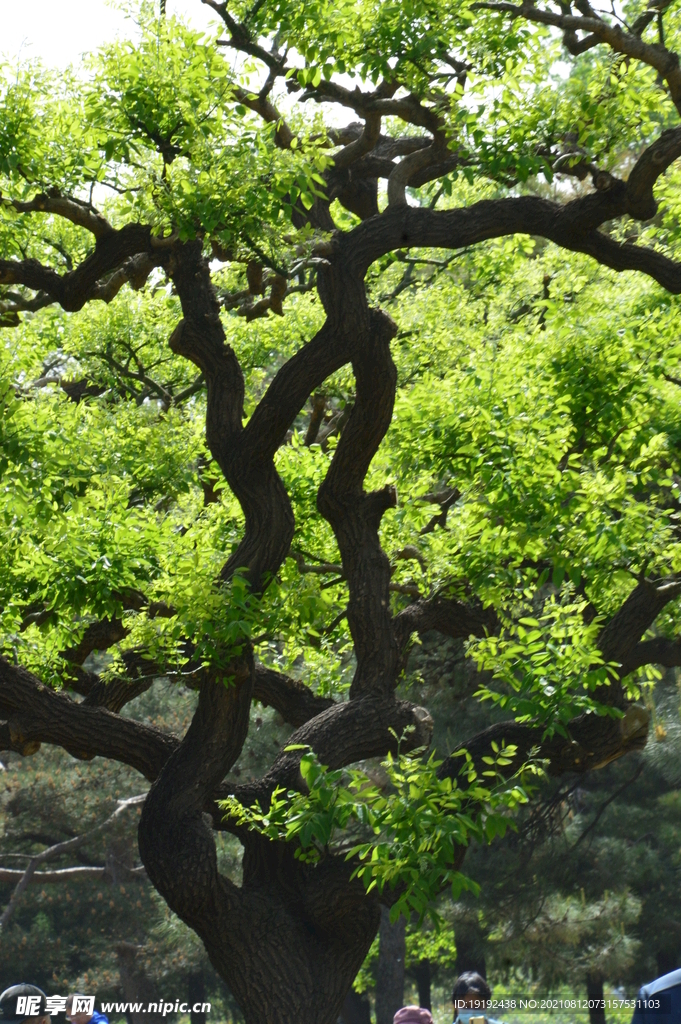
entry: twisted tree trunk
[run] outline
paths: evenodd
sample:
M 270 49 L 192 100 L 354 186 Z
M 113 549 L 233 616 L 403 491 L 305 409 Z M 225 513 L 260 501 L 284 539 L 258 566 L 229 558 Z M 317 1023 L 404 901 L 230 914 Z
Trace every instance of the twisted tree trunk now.
M 478 604 L 436 596 L 417 600 L 394 616 L 390 606 L 390 564 L 378 538 L 382 515 L 398 503 L 394 487 L 364 491 L 366 473 L 391 421 L 397 377 L 389 348 L 397 329 L 388 316 L 368 304 L 363 278 L 373 261 L 413 245 L 459 249 L 481 241 L 521 233 L 536 234 L 618 270 L 638 269 L 674 292 L 681 292 L 681 267 L 655 248 L 619 243 L 598 229 L 616 216 L 651 217 L 655 211 L 652 185 L 681 150 L 681 132 L 664 133 L 640 158 L 626 183 L 608 176 L 607 187 L 563 205 L 530 194 L 481 202 L 459 210 L 409 207 L 405 187 L 439 178 L 456 164 L 441 148 L 438 117 L 416 99 L 394 101 L 425 118 L 434 139 L 381 140 L 379 111 L 398 88 L 384 81 L 373 94 L 352 93 L 366 122 L 360 135 L 338 154 L 327 184 L 366 220 L 345 234 L 337 232 L 317 250 L 318 290 L 327 317 L 322 329 L 281 368 L 244 426 L 244 374 L 225 336 L 202 240 L 159 239 L 142 223 L 116 229 L 92 208 L 55 192 L 12 204 L 18 213 L 37 211 L 63 218 L 94 235 L 94 247 L 76 268 L 62 275 L 33 259 L 0 259 L 0 284 L 35 290 L 37 306 L 26 306 L 22 294 L 10 300 L 10 312 L 57 302 L 67 311 L 80 310 L 89 300 L 113 297 L 126 281 L 139 288 L 154 268 L 164 269 L 178 293 L 184 317 L 170 338 L 170 349 L 195 363 L 207 385 L 206 437 L 211 452 L 245 514 L 244 536 L 220 574 L 227 582 L 238 569 L 258 596 L 286 559 L 295 527 L 291 503 L 273 459 L 307 400 L 341 366 L 352 364 L 357 395 L 317 498 L 319 512 L 334 529 L 349 593 L 347 615 L 357 662 L 348 702 L 322 701 L 301 684 L 256 666 L 246 642 L 227 668 L 202 671 L 198 708 L 182 740 L 117 714 L 129 696 L 121 688 L 92 685 L 80 667 L 89 647 L 113 645 L 127 632 L 121 620 L 106 620 L 78 647 L 63 653 L 73 668 L 68 684 L 86 697 L 81 703 L 46 688 L 31 673 L 0 658 L 0 747 L 29 756 L 44 742 L 59 744 L 79 759 L 108 756 L 135 767 L 152 783 L 139 826 L 140 853 L 151 881 L 173 910 L 201 936 L 212 963 L 239 1001 L 248 1024 L 333 1024 L 386 911 L 374 893 L 368 896 L 343 859 L 328 856 L 314 868 L 295 859 L 292 847 L 272 842 L 226 821 L 217 801 L 227 796 L 264 805 L 277 786 L 303 790 L 297 750 L 283 750 L 260 781 L 239 787 L 224 780 L 242 751 L 253 697 L 271 704 L 296 728 L 290 743 L 309 746 L 332 769 L 396 751 L 401 736 L 403 751 L 429 745 L 433 725 L 428 712 L 394 696 L 411 634 L 434 628 L 451 637 L 481 636 L 497 628 L 496 615 Z M 641 640 L 660 612 L 681 590 L 680 581 L 642 578 L 603 629 L 599 644 L 605 660 L 621 664 L 620 676 L 598 697 L 624 717 L 581 716 L 569 724 L 566 736 L 545 737 L 542 724 L 501 722 L 465 742 L 476 766 L 501 739 L 517 747 L 507 771 L 513 774 L 533 751 L 551 773 L 588 771 L 645 743 L 647 712 L 629 703 L 619 680 L 642 664 L 680 664 L 681 644 L 667 639 Z M 382 925 L 384 976 L 380 988 L 380 1024 L 402 1001 L 404 924 Z M 244 845 L 243 882 L 239 888 L 218 871 L 213 829 L 231 829 Z M 243 100 L 275 125 L 278 145 L 290 145 L 293 135 L 264 94 Z M 374 184 L 378 175 L 388 176 L 389 208 L 379 215 Z M 330 230 L 329 204 L 317 200 L 309 217 Z M 460 967 L 485 968 L 477 952 L 466 962 L 462 946 Z M 245 28 L 233 37 L 259 52 Z M 456 775 L 459 762 L 448 759 L 440 774 Z M 270 54 L 270 67 L 283 69 L 282 58 Z M 229 20 L 227 5 L 211 5 Z

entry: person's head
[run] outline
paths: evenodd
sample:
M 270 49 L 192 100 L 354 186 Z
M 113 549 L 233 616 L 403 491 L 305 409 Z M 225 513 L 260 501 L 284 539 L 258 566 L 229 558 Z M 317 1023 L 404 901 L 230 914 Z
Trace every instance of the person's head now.
M 484 1016 L 484 1011 L 491 996 L 491 989 L 483 977 L 476 972 L 465 972 L 456 979 L 452 994 L 452 1001 L 457 1012 L 460 1017 L 473 1015 L 479 1014 Z
M 50 1017 L 46 1012 L 46 994 L 36 986 L 28 984 L 19 984 L 6 989 L 0 996 L 0 1024 L 50 1024 Z
M 405 1006 L 398 1010 L 393 1019 L 393 1024 L 433 1024 L 433 1019 L 429 1010 L 416 1006 Z
M 76 1000 L 84 999 L 85 997 L 77 993 L 68 996 L 66 1002 L 66 1019 L 74 1024 L 88 1024 L 92 1017 L 92 1013 L 79 1011 L 74 1013 L 74 1004 Z

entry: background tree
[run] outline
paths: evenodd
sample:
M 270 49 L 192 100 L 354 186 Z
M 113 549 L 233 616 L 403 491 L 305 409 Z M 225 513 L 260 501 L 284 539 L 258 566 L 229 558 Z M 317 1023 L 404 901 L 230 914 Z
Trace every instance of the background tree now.
M 527 763 L 555 775 L 602 766 L 645 743 L 649 714 L 636 700 L 645 665 L 677 665 L 677 416 L 672 294 L 680 290 L 673 177 L 660 179 L 681 152 L 681 88 L 673 27 L 633 4 L 625 22 L 592 10 L 464 1 L 452 9 L 387 3 L 339 6 L 211 4 L 226 34 L 215 42 L 142 8 L 139 40 L 105 49 L 83 82 L 29 66 L 5 73 L 0 128 L 2 317 L 8 331 L 3 407 L 2 659 L 0 667 L 1 746 L 28 756 L 49 742 L 84 760 L 104 756 L 127 764 L 153 783 L 140 820 L 139 848 L 148 876 L 170 907 L 195 930 L 250 1021 L 333 1021 L 378 929 L 380 903 L 421 913 L 445 883 L 457 894 L 470 883 L 458 872 L 471 837 L 493 839 L 527 795 Z M 496 724 L 448 748 L 441 764 L 406 757 L 430 742 L 434 721 L 426 709 L 395 694 L 412 636 L 433 629 L 468 642 L 467 655 L 486 673 L 477 693 L 497 706 Z M 121 712 L 160 675 L 199 690 L 197 710 L 183 739 Z M 237 775 L 254 699 L 274 708 L 293 729 L 261 778 L 249 782 Z M 444 288 L 433 282 L 419 324 L 405 310 L 399 326 L 369 299 L 388 305 L 426 272 L 452 269 Z M 242 886 L 221 875 L 207 816 L 244 845 Z M 509 282 L 519 243 L 528 253 L 523 302 L 493 316 L 484 298 Z M 347 111 L 344 128 L 304 113 L 308 99 Z M 376 781 L 352 764 L 399 753 Z M 112 654 L 104 673 L 93 671 L 86 658 L 105 649 Z M 284 327 L 248 323 L 279 313 L 289 292 Z M 42 400 L 40 385 L 53 376 L 65 394 Z M 595 265 L 645 274 L 621 282 Z M 627 301 L 627 318 L 613 324 L 610 309 Z M 568 79 L 553 73 L 559 56 L 572 68 Z M 204 410 L 210 463 L 198 428 Z M 660 214 L 652 188 L 669 200 Z
M 100 760 L 86 767 L 55 746 L 34 759 L 6 753 L 2 785 L 0 877 L 2 915 L 0 985 L 7 988 L 18 977 L 33 977 L 46 991 L 62 993 L 85 990 L 97 993 L 98 1000 L 127 1002 L 149 1001 L 211 1002 L 212 1012 L 229 1019 L 236 1010 L 210 965 L 200 940 L 169 911 L 150 885 L 138 863 L 136 831 L 147 783 L 125 765 Z M 195 702 L 194 695 L 170 691 L 158 684 L 136 701 L 133 712 L 137 720 L 153 720 L 157 726 L 180 731 L 186 728 Z M 221 871 L 238 878 L 237 840 L 224 835 L 219 843 Z M 61 845 L 60 855 L 38 865 L 26 889 L 14 900 L 17 885 L 32 857 Z M 73 838 L 89 834 L 89 839 L 73 848 Z M 119 801 L 132 798 L 135 802 L 122 809 Z M 148 1015 L 129 1014 L 133 1024 Z M 118 806 L 120 812 L 112 822 L 109 815 Z M 10 919 L 6 911 L 12 903 Z
M 655 739 L 644 751 L 595 775 L 572 777 L 555 783 L 528 814 L 518 833 L 487 850 L 477 847 L 472 856 L 480 861 L 471 869 L 482 885 L 481 898 L 459 911 L 483 924 L 485 957 L 494 974 L 510 977 L 521 990 L 523 971 L 545 992 L 566 982 L 573 991 L 602 991 L 604 982 L 633 990 L 641 977 L 652 977 L 676 969 L 679 963 L 678 842 L 678 756 L 676 748 L 679 736 L 678 689 L 674 678 L 665 678 L 656 686 Z
M 680 963 L 678 882 L 679 693 L 675 670 L 666 670 L 653 686 L 646 685 L 646 703 L 654 723 L 653 741 L 643 751 L 592 774 L 568 774 L 550 782 L 520 814 L 517 829 L 491 845 L 474 843 L 466 858 L 467 871 L 480 885 L 479 894 L 463 893 L 455 903 L 446 894 L 439 900 L 440 928 L 414 922 L 407 929 L 405 948 L 406 1000 L 437 1007 L 448 1001 L 454 980 L 462 970 L 476 969 L 488 977 L 496 995 L 610 996 L 635 994 L 643 980 L 675 969 Z M 451 744 L 457 733 L 472 734 L 482 709 L 473 695 L 479 682 L 471 675 L 461 644 L 430 633 L 413 651 L 401 693 L 426 701 L 433 708 L 438 745 Z M 377 939 L 353 986 L 364 1000 L 371 997 L 375 987 L 380 945 Z M 590 1020 L 620 1018 L 613 1010 L 589 1014 Z M 506 1012 L 511 1022 L 524 1016 Z

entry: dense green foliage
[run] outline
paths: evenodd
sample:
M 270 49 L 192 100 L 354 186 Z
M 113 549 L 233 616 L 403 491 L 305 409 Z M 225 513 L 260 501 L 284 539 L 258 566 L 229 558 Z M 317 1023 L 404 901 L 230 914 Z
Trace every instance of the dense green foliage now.
M 383 519 L 383 545 L 396 559 L 394 582 L 426 594 L 442 588 L 475 595 L 515 618 L 505 639 L 472 641 L 471 653 L 488 674 L 480 692 L 521 718 L 539 715 L 548 725 L 563 722 L 590 703 L 589 692 L 603 676 L 595 643 L 599 620 L 584 626 L 580 613 L 587 598 L 606 614 L 616 608 L 642 570 L 662 575 L 679 569 L 677 529 L 679 412 L 676 386 L 664 378 L 677 369 L 676 301 L 644 281 L 629 279 L 626 308 L 614 276 L 576 256 L 568 263 L 553 248 L 528 242 L 518 251 L 509 243 L 490 243 L 462 256 L 421 288 L 421 278 L 397 300 L 399 389 L 394 424 L 370 471 L 376 482 L 395 481 L 400 507 Z M 201 434 L 204 414 L 200 396 L 179 409 L 164 410 L 152 394 L 140 400 L 120 368 L 129 358 L 177 389 L 189 383 L 184 361 L 167 353 L 165 342 L 177 313 L 176 300 L 161 288 L 147 298 L 123 293 L 106 309 L 95 306 L 71 316 L 46 309 L 7 334 L 4 348 L 2 610 L 5 649 L 46 680 L 61 685 L 64 649 L 74 646 L 91 620 L 122 613 L 130 631 L 121 649 L 147 648 L 181 677 L 183 640 L 197 640 L 209 660 L 215 645 L 254 635 L 261 658 L 288 671 L 305 659 L 305 676 L 322 693 L 343 694 L 352 668 L 343 611 L 345 584 L 329 575 L 301 574 L 292 557 L 255 611 L 247 595 L 234 586 L 228 604 L 212 583 L 240 529 L 239 505 L 221 488 L 218 501 L 204 506 L 203 482 L 212 475 Z M 247 394 L 258 394 L 284 357 L 320 323 L 315 298 L 292 298 L 285 319 L 249 325 L 233 316 L 224 320 L 247 375 Z M 312 514 L 316 491 L 334 450 L 334 440 L 307 448 L 296 431 L 278 457 L 278 467 L 291 492 L 298 525 L 293 548 L 332 565 L 339 558 L 329 526 Z M 95 379 L 107 388 L 101 396 L 75 404 L 56 386 L 30 387 L 56 369 L 67 377 Z M 122 610 L 131 589 L 174 606 L 176 617 L 150 622 L 144 612 Z M 428 502 L 429 492 L 446 485 L 462 495 L 448 513 L 447 529 L 421 533 L 439 507 Z M 333 409 L 352 401 L 351 381 L 344 370 L 327 383 Z M 375 293 L 385 292 L 403 271 L 396 261 L 375 278 Z M 49 608 L 47 621 L 21 629 L 27 610 Z M 675 605 L 670 605 L 658 628 L 673 628 Z M 544 278 L 551 277 L 551 296 L 543 298 Z M 114 650 L 107 672 L 121 667 Z M 612 304 L 619 303 L 622 320 L 611 317 Z
M 640 222 L 613 198 L 642 153 L 676 122 L 673 74 L 662 91 L 655 66 L 597 46 L 563 61 L 565 36 L 499 5 L 460 0 L 446 11 L 426 0 L 323 4 L 280 1 L 215 7 L 232 38 L 205 37 L 142 2 L 131 42 L 115 42 L 63 77 L 33 63 L 0 70 L 0 655 L 47 686 L 91 699 L 96 671 L 106 683 L 165 686 L 170 710 L 139 701 L 126 711 L 166 732 L 183 733 L 195 690 L 215 681 L 238 690 L 234 666 L 249 659 L 305 682 L 316 696 L 346 703 L 359 658 L 353 643 L 349 559 L 318 498 L 360 397 L 359 353 L 347 349 L 319 386 L 306 391 L 282 443 L 263 442 L 242 472 L 273 460 L 296 517 L 290 552 L 253 588 L 248 564 L 220 574 L 244 536 L 246 503 L 225 467 L 259 416 L 282 367 L 312 350 L 329 309 L 341 237 L 361 243 L 382 218 L 358 219 L 335 178 L 358 135 L 331 128 L 318 111 L 333 100 L 362 117 L 374 147 L 377 103 L 386 103 L 383 127 L 407 162 L 414 135 L 429 131 L 440 171 L 406 193 L 410 207 L 456 220 L 492 201 L 547 200 L 541 210 L 592 209 L 595 227 L 531 234 L 485 228 L 477 245 L 375 245 L 364 280 L 370 308 L 386 310 L 397 324 L 391 348 L 397 379 L 392 420 L 358 489 L 394 495 L 376 528 L 390 564 L 391 623 L 420 601 L 474 611 L 479 618 L 460 648 L 470 707 L 455 724 L 447 661 L 419 675 L 429 642 L 412 628 L 402 642 L 401 694 L 429 707 L 435 720 L 434 748 L 327 765 L 280 720 L 252 708 L 248 743 L 228 768 L 230 792 L 263 773 L 279 751 L 302 752 L 295 784 L 271 786 L 266 804 L 243 805 L 235 795 L 220 805 L 235 832 L 244 824 L 273 842 L 291 842 L 305 870 L 337 853 L 354 862 L 348 872 L 392 903 L 392 917 L 433 915 L 424 932 L 410 922 L 410 958 L 454 960 L 456 916 L 483 884 L 494 895 L 503 881 L 486 843 L 522 863 L 534 796 L 546 793 L 541 743 L 571 739 L 571 722 L 622 719 L 628 700 L 653 705 L 660 674 L 651 655 L 624 672 L 622 701 L 613 700 L 621 663 L 601 653 L 602 630 L 638 587 L 672 588 L 638 639 L 675 639 L 679 615 L 681 447 L 679 299 L 661 286 L 661 261 L 649 277 L 607 268 L 644 250 L 672 268 L 679 241 L 679 172 L 660 148 L 653 155 L 670 170 L 654 187 L 661 208 Z M 636 853 L 614 887 L 569 858 L 573 825 L 549 836 L 536 857 L 569 863 L 560 879 L 539 870 L 542 885 L 483 898 L 475 917 L 504 971 L 514 956 L 528 956 L 541 983 L 558 986 L 593 970 L 611 981 L 630 980 L 644 898 Z M 2 941 L 6 963 L 22 968 L 23 936 L 58 981 L 115 985 L 105 931 L 144 943 L 156 941 L 149 922 L 131 930 L 127 905 L 112 895 L 105 926 L 75 938 L 86 919 L 33 894 Z M 73 833 L 80 784 L 46 815 L 50 829 L 28 829 L 17 779 L 40 790 L 77 771 L 57 758 L 52 774 L 29 767 L 7 773 L 2 826 L 15 854 L 36 853 L 45 832 Z M 501 740 L 476 762 L 465 750 L 466 728 L 502 721 L 536 728 L 536 743 L 516 766 L 516 745 Z M 244 396 L 191 345 L 213 314 L 220 360 L 239 360 Z M 187 286 L 183 261 L 204 255 L 220 307 L 209 314 Z M 387 224 L 408 209 L 392 164 L 376 200 Z M 677 832 L 675 783 L 669 785 L 665 854 L 648 870 L 655 880 L 668 871 Z M 216 379 L 238 429 L 217 444 Z M 15 750 L 41 757 L 9 713 L 3 725 Z M 590 234 L 615 247 L 602 265 L 586 255 Z M 182 960 L 174 921 L 162 953 L 174 967 Z M 574 950 L 573 973 L 550 956 L 554 941 Z M 108 264 L 102 253 L 140 235 L 138 247 Z M 625 861 L 621 836 L 607 836 L 603 858 Z M 110 633 L 78 658 L 79 647 L 103 624 Z M 119 783 L 102 768 L 108 807 Z M 629 22 L 648 15 L 642 1 L 625 9 Z M 137 883 L 141 910 L 151 908 L 150 887 Z M 656 747 L 641 772 L 661 772 Z M 121 793 L 135 789 L 131 773 L 122 769 Z M 232 845 L 220 861 L 237 876 Z M 671 23 L 663 40 L 673 49 L 679 30 Z M 99 792 L 80 813 L 96 818 Z M 462 851 L 471 844 L 478 852 L 462 870 Z M 383 747 L 409 746 L 409 730 Z M 453 755 L 462 770 L 437 771 Z M 107 269 L 87 283 L 98 258 Z M 654 39 L 647 21 L 635 39 Z M 512 892 L 516 916 L 502 913 Z M 440 898 L 445 885 L 459 909 Z M 308 433 L 321 408 L 321 430 Z M 237 49 L 234 62 L 217 43 Z

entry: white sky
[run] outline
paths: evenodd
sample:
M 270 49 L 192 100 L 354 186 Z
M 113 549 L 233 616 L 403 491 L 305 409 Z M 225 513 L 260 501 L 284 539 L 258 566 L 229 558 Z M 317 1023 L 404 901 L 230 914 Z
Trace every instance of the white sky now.
M 41 58 L 46 65 L 63 68 L 71 64 L 77 65 L 82 55 L 119 36 L 134 36 L 134 28 L 121 11 L 108 0 L 0 0 L 0 55 L 14 59 L 20 54 L 24 58 Z M 198 0 L 167 0 L 167 12 L 184 16 L 196 29 L 206 29 L 217 20 L 215 13 Z

